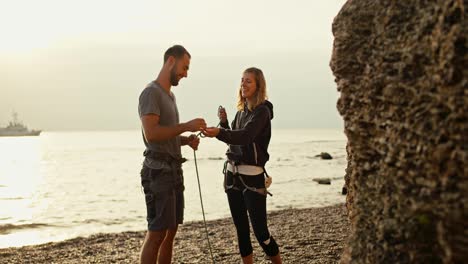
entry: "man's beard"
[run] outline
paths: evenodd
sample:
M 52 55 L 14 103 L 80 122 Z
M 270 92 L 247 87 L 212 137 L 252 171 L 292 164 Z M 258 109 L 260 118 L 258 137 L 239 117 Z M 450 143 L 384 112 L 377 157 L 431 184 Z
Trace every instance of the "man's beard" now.
M 179 80 L 177 76 L 176 69 L 175 71 L 177 65 L 177 63 L 171 71 L 170 78 L 170 82 L 172 86 L 177 86 L 179 82 Z

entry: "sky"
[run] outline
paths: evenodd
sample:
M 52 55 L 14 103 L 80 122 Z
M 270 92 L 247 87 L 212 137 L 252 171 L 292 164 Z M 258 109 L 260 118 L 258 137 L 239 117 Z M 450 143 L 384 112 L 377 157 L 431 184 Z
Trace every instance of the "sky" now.
M 181 80 L 178 86 L 171 88 L 177 98 L 181 122 L 185 122 L 197 117 L 204 117 L 209 125 L 217 125 L 217 107 L 222 104 L 232 120 L 236 110 L 237 93 L 243 70 L 252 66 L 262 69 L 266 78 L 269 98 L 274 106 L 273 128 L 308 128 L 341 129 L 344 124 L 336 109 L 336 102 L 339 96 L 329 64 L 333 43 L 331 23 L 346 0 L 311 1 L 307 0 L 274 1 L 220 0 L 150 1 L 88 0 L 72 1 L 66 0 L 16 1 L 0 0 L 0 126 L 6 126 L 13 110 L 29 128 L 49 131 L 72 130 L 115 130 L 140 129 L 140 122 L 137 111 L 139 95 L 148 83 L 155 79 L 163 63 L 163 54 L 167 48 L 175 44 L 184 45 L 192 56 L 188 78 Z

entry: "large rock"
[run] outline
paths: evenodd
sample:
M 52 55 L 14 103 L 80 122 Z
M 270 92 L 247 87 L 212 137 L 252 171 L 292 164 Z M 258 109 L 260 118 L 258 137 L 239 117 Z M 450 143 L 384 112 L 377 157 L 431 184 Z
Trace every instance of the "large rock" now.
M 319 184 L 323 184 L 330 185 L 331 183 L 331 179 L 329 178 L 316 178 L 312 180 L 316 182 Z
M 336 105 L 345 122 L 345 132 L 348 138 L 348 164 L 346 179 L 348 190 L 347 204 L 351 223 L 350 240 L 342 257 L 342 263 L 461 263 L 468 259 L 468 162 L 468 82 L 467 47 L 468 25 L 466 19 L 467 1 L 455 0 L 413 1 L 349 0 L 343 7 L 333 22 L 334 46 L 331 64 L 341 96 Z
M 321 152 L 320 154 L 314 156 L 316 157 L 320 157 L 321 159 L 328 160 L 333 159 L 333 158 L 329 153 L 325 152 Z

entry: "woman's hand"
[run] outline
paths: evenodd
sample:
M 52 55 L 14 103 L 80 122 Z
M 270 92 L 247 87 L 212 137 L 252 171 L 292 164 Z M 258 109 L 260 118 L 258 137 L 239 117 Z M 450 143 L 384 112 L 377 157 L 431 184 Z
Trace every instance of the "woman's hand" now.
M 225 110 L 225 108 L 221 107 L 219 107 L 218 110 L 218 115 L 220 123 L 226 123 L 227 121 L 227 114 Z
M 219 134 L 220 130 L 219 128 L 215 127 L 210 127 L 206 128 L 206 129 L 202 131 L 203 135 L 209 137 L 215 137 Z

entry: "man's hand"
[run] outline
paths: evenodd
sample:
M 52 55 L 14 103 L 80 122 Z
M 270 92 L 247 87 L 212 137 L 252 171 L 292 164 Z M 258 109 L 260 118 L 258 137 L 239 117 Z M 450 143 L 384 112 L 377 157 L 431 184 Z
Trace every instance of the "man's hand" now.
M 216 127 L 209 127 L 202 131 L 203 135 L 209 137 L 216 137 L 219 133 L 220 129 Z
M 187 130 L 191 132 L 201 131 L 205 129 L 206 127 L 206 123 L 204 119 L 200 118 L 196 118 L 184 124 L 187 126 Z
M 188 144 L 193 150 L 197 150 L 198 148 L 198 147 L 200 140 L 195 134 L 193 134 L 188 137 L 188 142 L 187 146 Z

